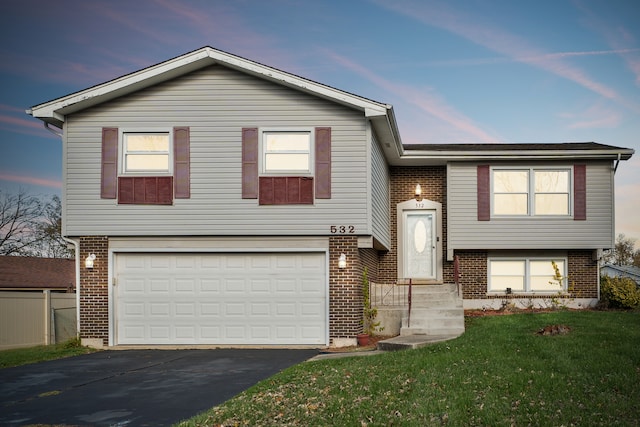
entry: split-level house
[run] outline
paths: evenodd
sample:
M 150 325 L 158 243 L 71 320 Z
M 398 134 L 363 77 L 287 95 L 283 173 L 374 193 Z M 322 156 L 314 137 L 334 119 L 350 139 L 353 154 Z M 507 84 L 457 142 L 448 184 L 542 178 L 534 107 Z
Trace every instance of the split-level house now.
M 614 173 L 619 161 L 631 158 L 633 150 L 594 143 L 522 144 L 402 145 L 393 107 L 208 47 L 203 48 L 90 88 L 34 106 L 27 112 L 61 134 L 63 149 L 63 234 L 77 246 L 79 272 L 80 337 L 107 345 L 346 345 L 363 329 L 362 277 L 365 266 L 372 285 L 437 287 L 457 284 L 465 308 L 494 307 L 505 299 L 535 300 L 560 293 L 576 305 L 587 306 L 598 300 L 598 256 L 602 249 L 613 247 L 614 221 Z M 553 260 L 564 278 L 553 286 Z

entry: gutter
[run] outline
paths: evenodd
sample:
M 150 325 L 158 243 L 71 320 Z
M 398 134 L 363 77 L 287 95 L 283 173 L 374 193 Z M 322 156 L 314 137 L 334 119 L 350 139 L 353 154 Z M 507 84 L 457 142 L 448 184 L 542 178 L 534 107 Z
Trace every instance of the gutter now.
M 76 295 L 76 337 L 79 337 L 80 331 L 80 246 L 80 242 L 63 236 L 61 237 L 68 243 L 74 245 L 75 251 L 75 277 L 76 285 L 75 283 Z

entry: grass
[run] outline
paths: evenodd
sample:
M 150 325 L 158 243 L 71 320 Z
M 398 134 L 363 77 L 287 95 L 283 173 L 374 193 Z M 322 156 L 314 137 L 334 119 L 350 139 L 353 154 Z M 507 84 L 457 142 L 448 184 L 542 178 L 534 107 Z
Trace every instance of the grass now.
M 52 345 L 23 348 L 0 351 L 0 368 L 5 368 L 40 362 L 44 361 L 57 359 L 89 353 L 95 351 L 87 347 L 81 347 L 79 339 L 73 339 L 63 343 Z
M 467 318 L 467 332 L 457 339 L 412 351 L 392 352 L 374 356 L 312 361 L 292 367 L 258 384 L 221 405 L 183 422 L 178 426 L 384 426 L 391 425 L 414 426 L 519 426 L 530 425 L 579 426 L 639 426 L 640 420 L 640 312 L 559 311 L 550 313 Z M 547 325 L 565 324 L 571 329 L 567 335 L 542 336 L 535 333 Z

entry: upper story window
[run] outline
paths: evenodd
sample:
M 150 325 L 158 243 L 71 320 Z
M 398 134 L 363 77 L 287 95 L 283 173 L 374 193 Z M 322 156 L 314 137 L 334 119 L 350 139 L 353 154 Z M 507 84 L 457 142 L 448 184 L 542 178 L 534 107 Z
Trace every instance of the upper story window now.
M 530 169 L 492 169 L 493 198 L 492 203 L 494 216 L 565 216 L 570 215 L 570 202 L 571 172 L 570 168 L 562 169 L 528 168 Z
M 171 172 L 170 166 L 171 162 L 170 137 L 169 132 L 155 132 L 151 133 L 131 132 L 123 133 L 122 147 L 123 155 L 122 173 L 126 174 L 167 174 Z
M 312 142 L 311 131 L 262 131 L 262 172 L 266 174 L 308 174 L 312 173 Z

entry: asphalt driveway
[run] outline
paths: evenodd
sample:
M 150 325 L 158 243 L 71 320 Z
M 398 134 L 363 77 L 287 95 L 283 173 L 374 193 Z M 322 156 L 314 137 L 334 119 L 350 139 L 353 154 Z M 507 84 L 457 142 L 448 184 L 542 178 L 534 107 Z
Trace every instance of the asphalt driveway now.
M 167 426 L 189 417 L 223 402 L 256 383 L 288 367 L 306 360 L 318 354 L 316 350 L 262 349 L 217 349 L 213 350 L 138 350 L 108 351 L 19 367 L 0 370 L 0 426 L 18 426 L 38 424 L 84 426 Z

